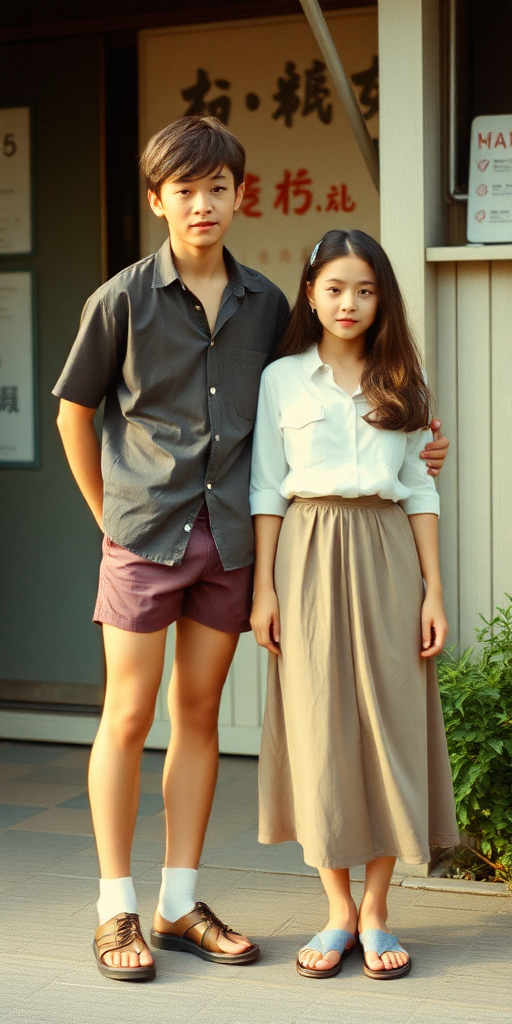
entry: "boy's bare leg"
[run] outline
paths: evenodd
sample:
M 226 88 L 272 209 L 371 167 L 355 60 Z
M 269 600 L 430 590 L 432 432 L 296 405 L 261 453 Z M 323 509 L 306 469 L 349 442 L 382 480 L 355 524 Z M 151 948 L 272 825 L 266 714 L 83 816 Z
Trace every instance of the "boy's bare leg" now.
M 218 716 L 222 690 L 238 641 L 238 635 L 219 631 L 184 617 L 176 622 L 176 642 L 174 664 L 169 693 L 169 708 L 172 725 L 171 739 L 164 769 L 164 795 L 167 825 L 166 867 L 197 869 L 213 801 L 218 769 Z M 222 936 L 218 939 L 219 947 L 225 952 L 236 954 L 251 946 L 248 939 L 233 933 L 233 939 Z
M 366 868 L 364 893 L 359 912 L 359 932 L 370 929 L 374 929 L 389 932 L 387 925 L 387 897 L 396 858 L 383 856 L 367 863 Z M 405 952 L 384 952 L 380 958 L 375 952 L 367 951 L 365 957 L 368 967 L 374 971 L 397 968 L 406 964 L 409 957 Z
M 133 633 L 104 624 L 103 632 L 107 672 L 107 683 L 103 713 L 92 751 L 89 770 L 89 793 L 102 879 L 130 877 L 131 850 L 139 800 L 140 778 L 140 762 L 144 744 L 153 720 L 155 703 L 161 679 L 165 651 L 166 629 L 151 633 Z M 148 950 L 139 955 L 134 952 L 105 954 L 106 966 L 144 966 L 153 962 Z

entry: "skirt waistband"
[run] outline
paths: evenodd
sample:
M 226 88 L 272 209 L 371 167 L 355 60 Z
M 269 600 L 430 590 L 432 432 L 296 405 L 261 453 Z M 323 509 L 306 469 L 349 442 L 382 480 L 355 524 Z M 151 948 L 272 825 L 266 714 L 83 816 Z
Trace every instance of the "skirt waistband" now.
M 362 496 L 355 498 L 348 498 L 336 495 L 329 496 L 307 497 L 294 496 L 292 500 L 292 504 L 306 504 L 320 506 L 364 507 L 370 506 L 377 507 L 391 507 L 397 505 L 392 499 L 384 499 L 377 495 Z

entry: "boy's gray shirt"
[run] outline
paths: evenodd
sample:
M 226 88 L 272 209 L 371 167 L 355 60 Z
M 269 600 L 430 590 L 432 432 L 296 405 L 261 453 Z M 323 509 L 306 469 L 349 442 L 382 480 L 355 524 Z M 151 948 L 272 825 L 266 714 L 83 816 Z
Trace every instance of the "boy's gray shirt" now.
M 78 335 L 53 394 L 88 408 L 97 408 L 105 397 L 102 443 L 102 472 L 104 483 L 104 531 L 114 542 L 147 559 L 173 566 L 181 563 L 197 512 L 206 500 L 215 541 L 225 570 L 248 566 L 253 559 L 253 535 L 249 504 L 250 449 L 261 371 L 282 336 L 288 317 L 288 303 L 282 292 L 264 276 L 238 263 L 225 248 L 224 257 L 229 277 L 212 334 L 202 305 L 178 278 L 168 239 L 158 252 L 129 267 L 101 286 L 85 304 Z

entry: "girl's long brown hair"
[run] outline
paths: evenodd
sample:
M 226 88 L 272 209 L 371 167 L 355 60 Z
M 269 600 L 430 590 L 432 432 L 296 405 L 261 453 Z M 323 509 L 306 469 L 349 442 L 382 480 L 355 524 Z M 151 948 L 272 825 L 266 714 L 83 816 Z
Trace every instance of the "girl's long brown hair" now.
M 381 246 L 370 236 L 359 230 L 335 230 L 326 233 L 320 242 L 312 265 L 307 261 L 303 269 L 297 299 L 292 311 L 288 327 L 274 358 L 303 352 L 322 339 L 323 328 L 316 314 L 312 315 L 307 296 L 307 284 L 313 286 L 321 270 L 329 263 L 341 257 L 354 255 L 365 261 L 375 272 L 379 295 L 377 317 L 366 334 L 366 351 L 365 366 L 361 379 L 361 390 L 373 409 L 364 418 L 372 425 L 381 429 L 411 431 L 428 426 L 433 408 L 432 394 L 424 377 L 418 350 L 408 323 L 403 300 L 391 263 Z

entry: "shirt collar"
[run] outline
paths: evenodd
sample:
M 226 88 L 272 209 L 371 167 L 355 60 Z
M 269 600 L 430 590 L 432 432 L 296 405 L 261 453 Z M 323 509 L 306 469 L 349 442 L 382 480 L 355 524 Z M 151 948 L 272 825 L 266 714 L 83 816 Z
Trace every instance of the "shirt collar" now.
M 326 366 L 319 355 L 318 345 L 314 343 L 302 356 L 302 363 L 305 374 L 309 377 L 311 377 L 315 374 L 317 370 L 321 369 Z M 360 383 L 351 397 L 353 398 L 362 394 Z
M 303 368 L 306 375 L 312 377 L 315 372 L 324 365 L 320 357 L 317 344 L 313 344 L 303 355 L 302 358 Z
M 263 287 L 259 280 L 260 274 L 244 266 L 236 261 L 230 252 L 224 246 L 223 253 L 229 280 L 232 285 L 235 296 L 242 298 L 247 290 L 254 292 L 263 292 Z M 176 281 L 181 281 L 174 263 L 169 239 L 167 239 L 155 255 L 155 262 L 152 287 L 157 288 L 165 287 Z

